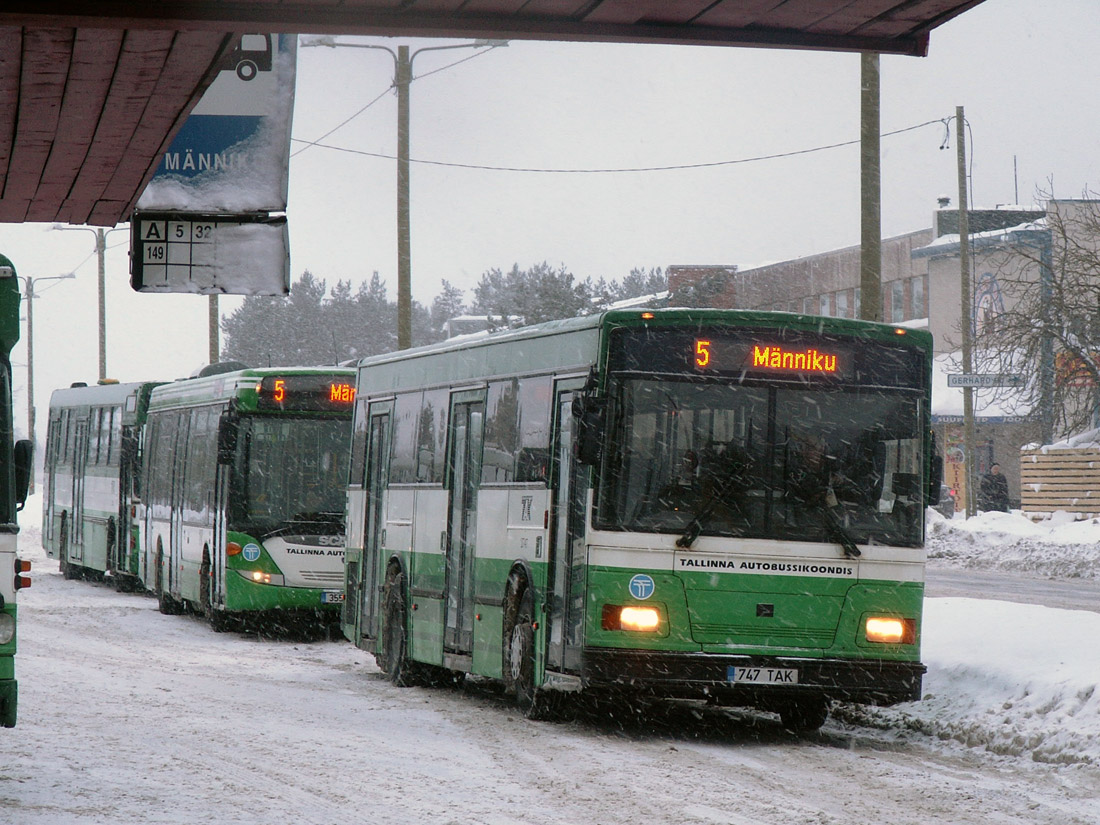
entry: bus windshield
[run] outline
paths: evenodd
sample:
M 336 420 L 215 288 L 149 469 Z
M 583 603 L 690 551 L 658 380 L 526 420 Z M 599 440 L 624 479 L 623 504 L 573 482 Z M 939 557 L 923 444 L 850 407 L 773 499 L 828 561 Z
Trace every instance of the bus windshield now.
M 267 416 L 249 416 L 241 420 L 238 438 L 237 459 L 234 465 L 230 511 L 230 528 L 264 535 L 305 523 L 312 523 L 307 532 L 340 532 L 343 528 L 344 493 L 349 457 L 350 421 L 345 418 L 294 418 Z M 331 525 L 326 531 L 319 527 L 321 523 Z
M 758 385 L 665 376 L 660 379 L 617 377 L 611 383 L 609 427 L 595 521 L 601 529 L 667 533 L 728 536 L 809 541 L 918 546 L 922 538 L 923 516 L 919 393 L 900 389 Z

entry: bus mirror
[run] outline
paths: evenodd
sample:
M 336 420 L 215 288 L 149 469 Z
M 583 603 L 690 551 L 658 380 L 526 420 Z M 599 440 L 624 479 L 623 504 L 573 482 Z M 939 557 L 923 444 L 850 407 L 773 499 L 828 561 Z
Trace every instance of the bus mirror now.
M 16 494 L 16 498 L 19 509 L 23 507 L 27 498 L 33 465 L 33 440 L 18 440 L 14 446 L 14 463 Z
M 929 482 L 929 486 L 927 499 L 930 506 L 934 506 L 940 503 L 944 464 L 942 456 L 934 452 L 930 465 Z
M 934 430 L 931 434 L 931 455 L 927 501 L 929 506 L 936 506 L 940 501 L 943 480 L 944 464 L 942 455 L 938 451 L 936 435 Z
M 237 443 L 238 430 L 237 421 L 228 415 L 223 414 L 219 423 L 218 436 L 218 450 L 217 459 L 219 464 L 232 464 L 235 458 Z
M 573 400 L 573 411 L 576 434 L 574 444 L 574 455 L 577 462 L 583 465 L 593 465 L 598 462 L 602 445 L 604 402 L 588 395 L 580 395 Z

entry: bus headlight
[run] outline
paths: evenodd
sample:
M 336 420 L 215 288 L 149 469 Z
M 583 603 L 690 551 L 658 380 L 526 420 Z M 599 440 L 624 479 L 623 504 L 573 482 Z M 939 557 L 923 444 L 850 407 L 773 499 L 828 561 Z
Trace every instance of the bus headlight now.
M 267 585 L 283 586 L 285 583 L 285 577 L 280 574 L 274 574 L 256 570 L 238 570 L 237 573 L 251 583 L 255 583 Z
M 915 620 L 906 618 L 875 616 L 866 618 L 865 627 L 865 637 L 868 642 L 888 644 L 913 644 L 915 640 Z
M 10 643 L 15 635 L 16 625 L 15 618 L 9 613 L 4 612 L 0 614 L 0 645 Z
M 658 630 L 660 622 L 660 613 L 656 608 L 645 606 L 633 606 L 603 605 L 601 626 L 605 630 L 620 630 L 640 632 L 653 632 Z

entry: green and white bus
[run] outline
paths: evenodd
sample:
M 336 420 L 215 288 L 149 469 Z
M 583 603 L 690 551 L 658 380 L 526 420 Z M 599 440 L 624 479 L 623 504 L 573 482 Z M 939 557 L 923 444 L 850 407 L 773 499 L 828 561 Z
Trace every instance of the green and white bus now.
M 10 260 L 0 254 L 0 727 L 14 727 L 17 720 L 18 688 L 14 667 L 17 639 L 17 617 L 16 594 L 18 590 L 29 585 L 31 580 L 22 574 L 29 572 L 30 563 L 17 557 L 17 535 L 19 531 L 16 514 L 25 502 L 32 470 L 33 440 L 14 440 L 11 367 L 10 354 L 19 338 L 19 309 L 20 295 L 17 275 Z
M 66 389 L 55 390 L 51 395 L 44 467 L 45 490 L 42 514 L 42 541 L 49 558 L 57 559 L 63 577 L 102 580 L 109 575 L 118 590 L 141 589 L 139 574 L 140 542 L 134 511 L 141 494 L 141 461 L 142 437 L 150 395 L 157 382 L 121 383 L 105 381 L 97 385 L 76 384 Z
M 403 685 L 469 673 L 500 680 L 530 716 L 547 713 L 567 694 L 628 692 L 751 706 L 777 711 L 790 729 L 813 729 L 824 722 L 833 699 L 886 704 L 919 698 L 924 667 L 919 660 L 924 568 L 923 512 L 933 480 L 929 407 L 932 343 L 928 333 L 870 323 L 775 313 L 672 309 L 620 310 L 364 359 L 358 369 L 349 490 L 345 636 L 374 655 L 390 680 Z
M 157 595 L 162 613 L 177 613 L 189 609 L 204 614 L 216 630 L 248 617 L 288 626 L 300 622 L 336 624 L 343 599 L 344 503 L 354 391 L 354 370 L 334 368 L 291 368 L 283 369 L 247 369 L 178 381 L 155 388 L 151 393 L 144 453 L 143 541 L 140 568 L 145 587 Z

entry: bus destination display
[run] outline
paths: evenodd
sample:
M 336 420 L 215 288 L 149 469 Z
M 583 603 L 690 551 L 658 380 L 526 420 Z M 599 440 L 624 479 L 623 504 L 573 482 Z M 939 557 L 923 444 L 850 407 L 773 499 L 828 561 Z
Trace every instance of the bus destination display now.
M 849 354 L 841 348 L 830 346 L 823 348 L 813 345 L 786 344 L 768 341 L 732 340 L 711 337 L 694 339 L 692 362 L 696 370 L 728 373 L 745 371 L 772 374 L 805 375 L 847 377 L 853 372 Z
M 273 410 L 332 411 L 350 410 L 356 394 L 356 389 L 353 381 L 345 381 L 317 375 L 265 376 L 257 386 L 257 408 Z

